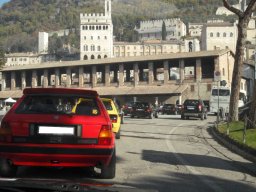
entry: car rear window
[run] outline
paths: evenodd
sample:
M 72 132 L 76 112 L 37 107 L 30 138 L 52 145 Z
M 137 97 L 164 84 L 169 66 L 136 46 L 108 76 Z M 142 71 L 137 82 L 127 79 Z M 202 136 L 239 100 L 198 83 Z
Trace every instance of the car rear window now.
M 199 104 L 199 101 L 197 100 L 186 100 L 184 104 L 187 105 L 195 105 Z
M 142 108 L 149 107 L 149 103 L 143 102 L 139 102 L 141 103 L 135 103 L 135 106 L 139 108 Z
M 21 103 L 17 108 L 15 112 L 19 114 L 70 114 L 85 115 L 92 116 L 99 115 L 100 111 L 97 103 L 96 98 L 88 97 L 60 95 L 54 95 L 27 95 Z
M 107 110 L 113 110 L 111 103 L 111 101 L 103 101 L 104 104 Z

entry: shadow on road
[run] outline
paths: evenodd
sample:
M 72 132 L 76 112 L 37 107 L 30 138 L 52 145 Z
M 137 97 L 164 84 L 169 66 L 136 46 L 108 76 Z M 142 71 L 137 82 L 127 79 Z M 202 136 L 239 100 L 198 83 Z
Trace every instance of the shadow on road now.
M 142 159 L 151 162 L 158 163 L 162 163 L 172 165 L 181 165 L 197 167 L 202 167 L 216 169 L 226 170 L 233 171 L 237 171 L 249 174 L 253 176 L 256 176 L 255 172 L 251 171 L 255 169 L 255 164 L 250 162 L 249 163 L 245 162 L 241 162 L 222 159 L 217 157 L 202 155 L 193 154 L 175 153 L 158 151 L 150 150 L 143 150 L 142 155 Z
M 152 189 L 157 190 L 160 192 L 203 192 L 223 191 L 242 192 L 240 191 L 247 192 L 251 192 L 256 190 L 253 186 L 247 185 L 247 184 L 235 181 L 223 179 L 211 176 L 201 175 L 193 175 L 189 174 L 181 173 L 167 171 L 160 176 L 155 177 L 151 176 L 143 176 L 138 179 L 132 183 L 131 182 L 126 185 L 131 186 L 138 188 L 152 190 Z

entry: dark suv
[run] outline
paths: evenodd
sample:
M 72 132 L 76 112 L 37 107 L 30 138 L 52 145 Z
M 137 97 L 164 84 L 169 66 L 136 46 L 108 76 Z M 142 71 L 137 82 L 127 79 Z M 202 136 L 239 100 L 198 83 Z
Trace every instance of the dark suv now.
M 202 100 L 190 99 L 186 99 L 184 103 L 181 115 L 181 119 L 189 119 L 189 117 L 193 117 L 200 118 L 202 120 L 207 118 L 207 111 L 206 106 L 205 106 L 203 101 Z
M 131 118 L 138 117 L 147 117 L 152 119 L 153 117 L 153 107 L 150 103 L 146 102 L 135 102 L 132 107 L 131 114 Z
M 162 110 L 162 114 L 172 114 L 176 115 L 177 113 L 177 109 L 175 104 L 164 104 Z

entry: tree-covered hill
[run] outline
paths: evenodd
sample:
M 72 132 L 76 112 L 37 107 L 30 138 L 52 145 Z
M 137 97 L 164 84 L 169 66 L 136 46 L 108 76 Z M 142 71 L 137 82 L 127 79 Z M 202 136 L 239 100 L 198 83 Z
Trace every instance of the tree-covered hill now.
M 0 44 L 3 44 L 4 49 L 13 52 L 36 51 L 37 47 L 37 37 L 39 31 L 47 31 L 45 32 L 56 31 L 62 29 L 79 29 L 79 13 L 104 13 L 104 0 L 21 0 L 12 0 L 8 3 L 4 4 L 2 8 L 0 8 Z M 215 17 L 214 15 L 217 7 L 222 5 L 222 0 L 112 0 L 112 13 L 114 28 L 114 34 L 118 40 L 130 41 L 134 40 L 134 27 L 139 24 L 139 21 L 144 20 L 179 17 L 186 23 L 189 22 L 205 22 L 207 18 Z M 70 34 L 71 37 L 66 37 L 66 42 L 78 48 L 79 46 L 79 31 L 77 30 Z M 237 3 L 238 0 L 233 2 Z

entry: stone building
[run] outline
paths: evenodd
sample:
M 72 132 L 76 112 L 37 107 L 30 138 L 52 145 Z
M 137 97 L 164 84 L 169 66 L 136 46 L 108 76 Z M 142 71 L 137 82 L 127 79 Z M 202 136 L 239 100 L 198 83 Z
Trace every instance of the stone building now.
M 140 27 L 135 29 L 138 33 L 139 41 L 156 39 L 161 40 L 162 38 L 162 27 L 163 23 L 165 23 L 167 35 L 166 38 L 166 40 L 170 40 L 175 39 L 179 40 L 184 36 L 186 36 L 186 26 L 179 18 L 175 18 L 173 19 L 155 20 L 145 21 L 141 21 L 140 23 Z
M 210 20 L 203 26 L 201 38 L 201 50 L 206 50 L 229 49 L 234 52 L 235 52 L 236 47 L 237 33 L 237 24 L 235 23 L 231 23 L 225 22 L 221 20 Z
M 194 37 L 201 37 L 201 34 L 204 23 L 188 23 L 188 32 L 189 36 Z
M 81 13 L 80 16 L 80 60 L 88 60 L 106 58 L 111 58 L 113 55 L 113 27 L 111 13 L 111 0 L 105 0 L 105 13 L 97 13 L 87 14 Z
M 5 55 L 6 59 L 5 67 L 6 66 L 10 67 L 15 66 L 30 65 L 43 63 L 52 61 L 56 61 L 56 56 L 53 54 L 48 54 L 30 53 L 10 53 L 12 54 L 7 54 Z
M 147 40 L 149 41 L 135 42 L 114 42 L 114 56 L 117 57 L 121 57 L 140 56 L 153 55 L 166 54 L 171 53 L 184 52 L 184 42 L 177 40 L 168 41 L 154 40 Z

